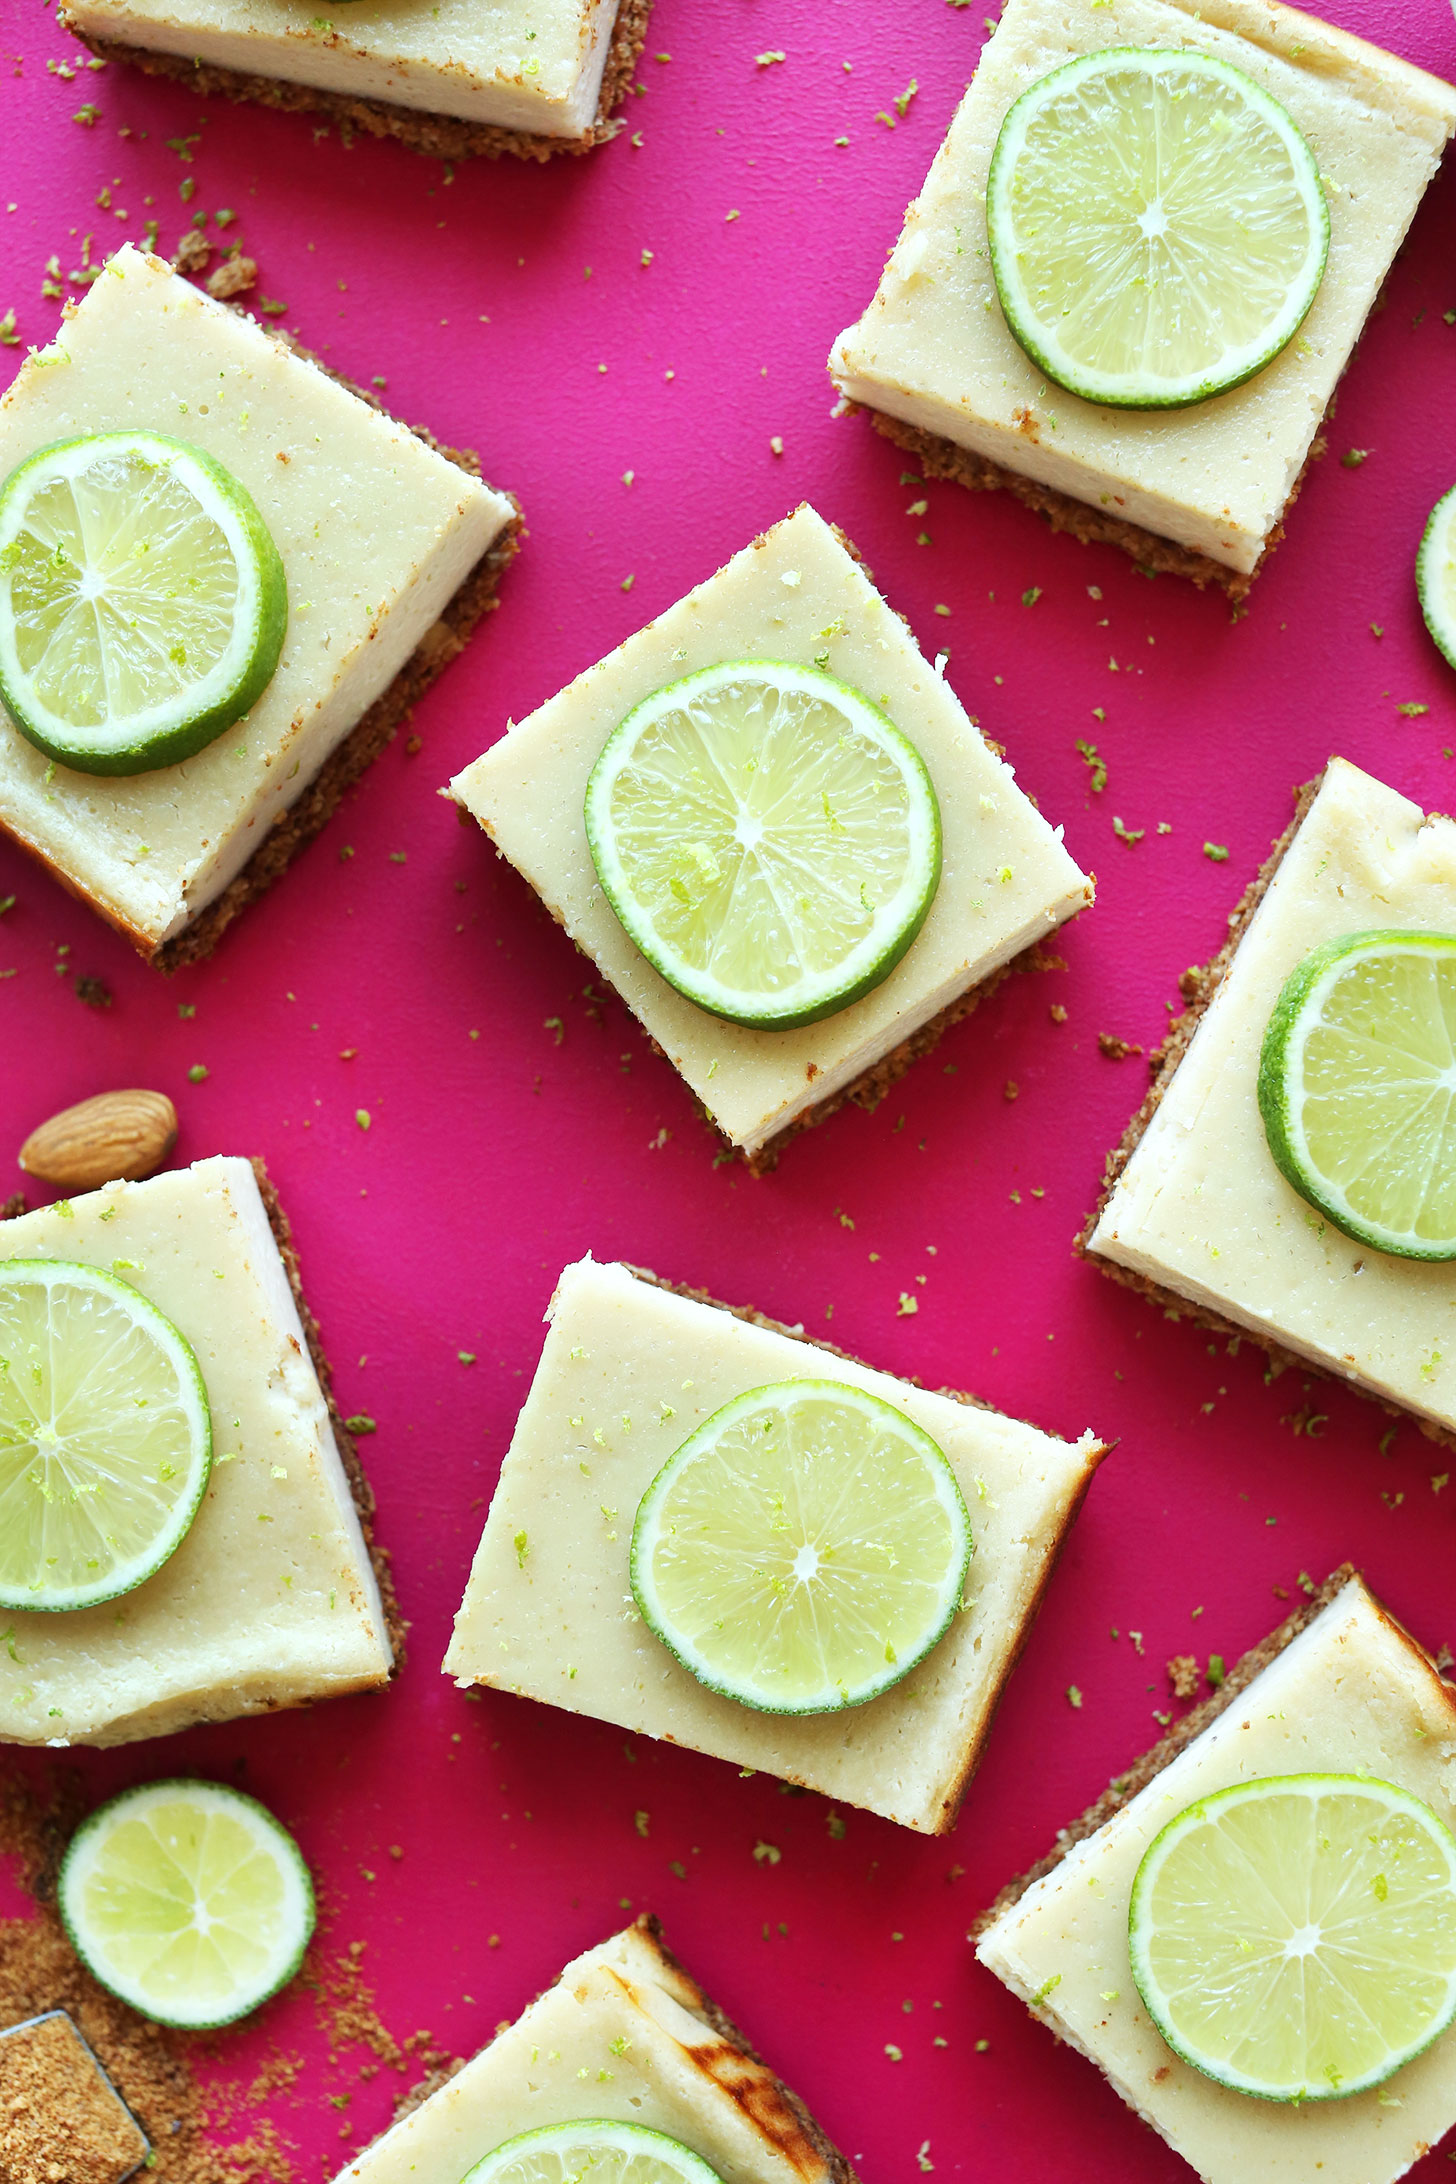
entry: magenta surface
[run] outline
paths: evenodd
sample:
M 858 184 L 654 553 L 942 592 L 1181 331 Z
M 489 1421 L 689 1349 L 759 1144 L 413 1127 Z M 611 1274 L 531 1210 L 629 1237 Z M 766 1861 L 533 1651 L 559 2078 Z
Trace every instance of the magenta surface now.
M 531 534 L 496 615 L 432 694 L 322 837 L 203 967 L 167 982 L 11 848 L 0 859 L 0 1147 L 67 1102 L 122 1082 L 165 1088 L 183 1115 L 178 1155 L 263 1154 L 288 1206 L 345 1407 L 378 1420 L 365 1451 L 411 1631 L 407 1671 L 388 1694 L 77 1759 L 95 1792 L 195 1768 L 246 1783 L 296 1829 L 321 1880 L 331 1950 L 361 1937 L 385 2022 L 469 2053 L 581 1949 L 644 1907 L 876 2184 L 936 2171 L 1015 2184 L 1174 2184 L 1189 2171 L 976 1965 L 964 1937 L 975 1911 L 1160 1730 L 1172 1653 L 1235 1654 L 1280 1619 L 1299 1579 L 1351 1557 L 1431 1648 L 1451 1637 L 1456 1486 L 1436 1491 L 1449 1456 L 1352 1396 L 1170 1323 L 1070 1254 L 1109 1148 L 1143 1095 L 1145 1064 L 1103 1058 L 1098 1033 L 1155 1045 L 1186 965 L 1205 959 L 1301 783 L 1337 750 L 1432 807 L 1456 799 L 1456 682 L 1421 628 L 1411 563 L 1427 510 L 1456 477 L 1456 175 L 1437 180 L 1342 388 L 1329 446 L 1241 623 L 1218 598 L 1051 534 L 1010 500 L 901 481 L 907 462 L 861 420 L 833 420 L 824 356 L 862 306 L 977 58 L 981 12 L 932 0 L 659 0 L 626 136 L 585 162 L 442 168 L 399 149 L 317 135 L 307 120 L 206 103 L 117 67 L 93 74 L 38 0 L 7 10 L 1 300 L 32 344 L 58 325 L 41 285 L 157 221 L 169 250 L 193 211 L 228 207 L 286 324 L 409 419 L 480 450 L 488 477 L 522 497 Z M 526 1702 L 459 1694 L 437 1667 L 561 1265 L 585 1252 L 623 1256 L 827 1334 L 881 1367 L 972 1390 L 1051 1429 L 1117 1438 L 1074 1533 L 954 1836 L 932 1842 L 851 1812 L 838 1838 L 822 1800 Z M 794 1146 L 766 1181 L 722 1165 L 684 1090 L 519 881 L 436 790 L 518 718 L 804 497 L 844 528 L 981 723 L 1099 881 L 1099 905 L 1064 935 L 1065 971 L 1014 981 L 869 1116 L 853 1110 Z M 318 2179 L 379 2128 L 402 2081 L 333 2062 L 301 1992 L 222 2046 L 221 2073 L 244 2079 L 274 2042 L 308 2053 L 308 2073 L 273 2113 Z M 1430 69 L 1456 76 L 1456 26 L 1445 0 L 1332 0 L 1332 16 Z M 104 979 L 115 1005 L 92 1012 L 73 993 L 76 974 Z M 1079 737 L 1106 757 L 1106 791 L 1093 795 Z

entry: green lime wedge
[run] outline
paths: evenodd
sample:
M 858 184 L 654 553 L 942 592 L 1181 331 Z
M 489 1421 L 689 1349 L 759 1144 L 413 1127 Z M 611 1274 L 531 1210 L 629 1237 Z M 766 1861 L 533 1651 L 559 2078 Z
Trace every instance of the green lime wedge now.
M 0 1609 L 70 1610 L 88 1607 L 135 1589 L 175 1552 L 201 1505 L 211 1466 L 212 1444 L 207 1392 L 194 1354 L 179 1330 L 127 1283 L 87 1265 L 58 1261 L 0 1260 Z
M 1243 72 L 1212 56 L 1175 49 L 1121 48 L 1078 58 L 1036 81 L 1009 109 L 993 152 L 986 199 L 992 268 L 1006 320 L 1015 339 L 1052 380 L 1092 403 L 1141 409 L 1186 405 L 1225 391 L 1264 369 L 1291 340 L 1314 301 L 1326 263 L 1330 222 L 1314 155 L 1284 108 Z
M 1417 556 L 1416 577 L 1419 600 L 1429 633 L 1449 663 L 1456 667 L 1456 486 L 1439 499 L 1426 525 Z
M 1271 1155 L 1291 1186 L 1351 1239 L 1392 1255 L 1427 1260 L 1456 1259 L 1456 935 L 1381 930 L 1341 937 L 1312 952 L 1286 981 L 1263 1037 L 1257 1095 Z
M 813 1715 L 868 1702 L 919 1665 L 943 1636 L 961 1603 L 972 1543 L 966 1508 L 950 1465 L 931 1437 L 893 1406 L 856 1387 L 834 1381 L 802 1380 L 753 1389 L 720 1408 L 685 1441 L 654 1479 L 637 1511 L 629 1567 L 634 1598 L 648 1626 L 680 1663 L 709 1688 L 759 1711 Z
M 1176 2054 L 1222 2085 L 1271 2100 L 1298 2102 L 1345 2098 L 1382 2083 L 1440 2036 L 1456 2017 L 1456 1839 L 1429 1806 L 1397 1786 L 1365 1776 L 1309 1773 L 1249 1781 L 1202 1799 L 1170 1822 L 1147 1849 L 1134 1882 L 1128 1921 L 1133 1977 L 1155 2026 Z
M 197 2029 L 225 2026 L 252 2012 L 295 1976 L 315 1925 L 315 1903 L 309 1872 L 293 1838 L 258 1801 L 235 1790 L 199 1780 L 168 1780 L 128 1790 L 85 1820 L 67 1850 L 58 1882 L 58 1905 L 70 1942 L 89 1971 L 106 1989 L 158 2023 Z
M 750 659 L 711 667 L 658 691 L 637 706 L 611 734 L 591 774 L 584 808 L 587 837 L 603 891 L 630 938 L 668 983 L 707 1011 L 740 1024 L 775 1030 L 810 1023 L 844 1008 L 883 981 L 908 949 L 928 914 L 940 874 L 940 814 L 930 777 L 914 746 L 875 704 L 825 672 L 789 663 Z
M 722 2184 L 719 2175 L 702 2158 L 666 2134 L 635 2124 L 591 2119 L 533 2129 L 504 2142 L 469 2170 L 462 2184 Z
M 128 775 L 172 764 L 197 753 L 251 708 L 276 670 L 287 625 L 287 590 L 282 560 L 246 488 L 210 455 L 179 440 L 148 431 L 117 431 L 60 441 L 30 456 L 0 486 L 0 699 L 25 737 L 55 761 L 86 774 Z

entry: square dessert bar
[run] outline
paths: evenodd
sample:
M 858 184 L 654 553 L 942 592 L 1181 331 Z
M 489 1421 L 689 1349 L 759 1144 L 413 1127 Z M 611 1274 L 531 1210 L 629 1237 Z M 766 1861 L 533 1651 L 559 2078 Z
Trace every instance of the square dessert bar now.
M 1238 599 L 1278 536 L 1331 397 L 1456 121 L 1456 89 L 1331 26 L 1269 0 L 1009 0 L 866 312 L 834 345 L 829 370 L 843 396 L 876 412 L 877 427 L 914 453 L 928 474 L 955 478 L 974 489 L 1008 488 L 1064 530 L 1121 546 L 1144 566 L 1216 581 Z M 1184 409 L 1141 412 L 1100 407 L 1051 384 L 1014 339 L 1003 318 L 990 263 L 984 198 L 992 152 L 1008 109 L 1030 85 L 1071 59 L 1116 47 L 1185 48 L 1234 64 L 1282 103 L 1309 141 L 1324 180 L 1332 227 L 1325 279 L 1302 329 L 1271 365 L 1240 387 Z
M 951 1827 L 1000 1697 L 1081 1499 L 1106 1448 L 1089 1431 L 1070 1444 L 950 1392 L 932 1393 L 869 1367 L 750 1311 L 735 1311 L 621 1265 L 586 1259 L 564 1270 L 548 1313 L 550 1332 L 501 1473 L 443 1668 L 462 1685 L 490 1685 L 767 1772 L 933 1835 Z M 697 1426 L 734 1396 L 769 1383 L 817 1377 L 843 1382 L 888 1400 L 934 1439 L 952 1466 L 970 1514 L 974 1545 L 964 1611 L 918 1670 L 868 1704 L 822 1716 L 794 1717 L 755 1711 L 710 1691 L 679 1664 L 639 1618 L 630 1590 L 629 1549 L 636 1508 L 659 1469 Z
M 729 2184 L 855 2184 L 855 2173 L 805 2108 L 665 1948 L 657 1920 L 646 1916 L 567 1965 L 556 1982 L 447 2082 L 347 2165 L 335 2184 L 451 2184 L 512 2136 L 549 2125 L 590 2119 L 633 2123 L 671 2136 L 700 2156 Z
M 0 405 L 0 479 L 48 442 L 136 426 L 183 438 L 220 460 L 250 492 L 281 554 L 289 591 L 289 628 L 276 674 L 247 716 L 190 760 L 128 777 L 89 775 L 52 764 L 0 713 L 0 825 L 149 956 L 168 967 L 207 953 L 233 915 L 274 879 L 319 827 L 491 602 L 500 571 L 515 551 L 516 504 L 480 483 L 472 457 L 447 455 L 239 313 L 211 300 L 162 262 L 128 245 L 114 255 L 48 349 L 30 355 Z
M 476 819 L 639 1018 L 727 1140 L 754 1164 L 771 1165 L 781 1137 L 853 1097 L 870 1107 L 950 1021 L 969 1012 L 1020 954 L 1092 900 L 1093 888 L 1017 784 L 1010 766 L 991 749 L 838 534 L 811 507 L 803 506 L 519 724 L 450 784 L 450 792 Z M 935 899 L 920 934 L 890 977 L 859 1001 L 814 1024 L 792 1030 L 757 1030 L 726 1023 L 675 991 L 643 957 L 621 927 L 597 880 L 582 815 L 588 777 L 611 730 L 645 697 L 701 668 L 753 658 L 820 666 L 878 703 L 917 747 L 936 787 L 943 827 L 942 874 Z
M 346 139 L 356 130 L 391 138 L 438 158 L 514 155 L 543 162 L 558 151 L 584 152 L 618 132 L 610 116 L 627 92 L 643 43 L 651 0 L 450 0 L 420 7 L 396 0 L 351 0 L 335 14 L 277 5 L 275 0 L 66 0 L 59 18 L 97 54 L 180 80 L 193 92 L 331 116 Z
M 1301 799 L 1298 816 L 1233 915 L 1228 943 L 1207 970 L 1184 974 L 1193 1006 L 1172 1025 L 1149 1096 L 1108 1163 L 1107 1189 L 1080 1243 L 1114 1277 L 1217 1332 L 1248 1331 L 1265 1346 L 1317 1366 L 1383 1402 L 1412 1411 L 1438 1438 L 1456 1433 L 1456 1348 L 1451 1341 L 1451 1267 L 1387 1255 L 1337 1232 L 1287 1184 L 1270 1154 L 1255 1093 L 1263 1034 L 1284 981 L 1310 951 L 1342 935 L 1379 928 L 1456 929 L 1456 828 L 1338 757 Z
M 385 1564 L 368 1543 L 373 1500 L 336 1409 L 284 1219 L 264 1170 L 245 1159 L 218 1157 L 141 1182 L 122 1182 L 0 1223 L 0 1258 L 65 1259 L 105 1268 L 130 1282 L 179 1328 L 195 1352 L 207 1389 L 213 1428 L 214 1465 L 201 1508 L 179 1547 L 156 1574 L 118 1600 L 69 1612 L 15 1612 L 0 1657 L 0 1741 L 33 1745 L 114 1744 L 383 1685 L 392 1673 L 400 1636 Z
M 1126 2102 L 1211 2184 L 1392 2184 L 1456 2122 L 1456 2031 L 1449 2031 L 1386 2085 L 1337 2101 L 1285 2104 L 1247 2096 L 1214 2083 L 1168 2048 L 1144 2011 L 1130 1968 L 1127 1935 L 1131 1886 L 1145 1851 L 1163 1826 L 1204 1795 L 1260 1777 L 1308 1772 L 1369 1773 L 1421 1797 L 1450 1827 L 1456 1819 L 1451 1755 L 1456 1734 L 1456 1697 L 1424 1650 L 1391 1618 L 1355 1575 L 1345 1568 L 1282 1628 L 1240 1662 L 1219 1693 L 1185 1719 L 1061 1837 L 1053 1856 L 1006 1890 L 981 1924 L 976 1950 L 981 1961 L 1070 2045 L 1097 2064 Z

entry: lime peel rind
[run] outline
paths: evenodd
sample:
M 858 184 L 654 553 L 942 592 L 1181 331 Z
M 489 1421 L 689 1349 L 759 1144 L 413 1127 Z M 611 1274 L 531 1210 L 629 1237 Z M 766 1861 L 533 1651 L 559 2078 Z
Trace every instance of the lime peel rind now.
M 941 870 L 941 828 L 935 789 L 920 753 L 884 711 L 860 692 L 818 668 L 752 658 L 708 667 L 647 696 L 612 732 L 592 769 L 583 818 L 597 877 L 619 922 L 642 956 L 684 997 L 723 1019 L 763 1031 L 797 1028 L 843 1010 L 885 981 L 913 942 L 931 909 Z
M 1425 528 L 1415 562 L 1418 595 L 1426 625 L 1431 637 L 1448 662 L 1456 668 L 1456 485 L 1435 504 Z
M 1295 336 L 1318 294 L 1328 256 L 1330 220 L 1317 164 L 1306 140 L 1284 107 L 1243 71 L 1214 56 L 1180 49 L 1125 47 L 1080 56 L 1047 73 L 1020 95 L 1005 115 L 991 160 L 985 200 L 992 271 L 1007 327 L 1026 354 L 1058 385 L 1094 405 L 1142 410 L 1182 407 L 1228 392 L 1267 368 Z M 1139 136 L 1136 111 L 1088 112 L 1058 135 L 1045 119 L 1052 107 L 1119 75 L 1156 79 L 1182 75 L 1186 85 L 1164 100 Z M 1209 114 L 1203 137 L 1182 164 L 1188 203 L 1178 203 L 1179 170 L 1168 171 L 1168 146 L 1187 119 L 1178 110 L 1198 87 Z M 1286 168 L 1274 223 L 1248 193 L 1257 135 Z M 1045 205 L 1035 234 L 1027 225 L 1026 176 L 1037 159 Z M 1271 262 L 1271 228 L 1295 206 L 1303 223 Z M 1180 371 L 1147 359 L 1160 341 L 1163 352 L 1180 343 L 1187 355 Z M 1219 350 L 1215 333 L 1241 312 L 1248 323 Z M 1181 218 L 1188 266 L 1181 275 L 1176 262 Z M 1220 253 L 1228 274 L 1209 306 Z M 1262 321 L 1246 308 L 1256 294 L 1267 299 Z M 1158 291 L 1173 282 L 1173 308 L 1164 313 Z M 1113 367 L 1090 361 L 1094 348 L 1118 360 Z M 1130 172 L 1140 152 L 1154 172 Z M 1127 195 L 1114 222 L 1115 184 Z M 1028 149 L 1039 123 L 1048 142 Z M 1080 331 L 1084 355 L 1069 344 Z
M 630 1576 L 634 1598 L 648 1628 L 704 1687 L 761 1713 L 817 1716 L 869 1703 L 911 1674 L 944 1638 L 961 1605 L 973 1542 L 970 1521 L 953 1469 L 933 1439 L 897 1408 L 853 1384 L 806 1378 L 752 1389 L 719 1408 L 693 1432 L 656 1475 L 639 1506 L 631 1540 Z
M 0 700 L 22 734 L 53 761 L 88 775 L 126 776 L 182 762 L 208 745 L 252 709 L 276 671 L 288 623 L 287 577 L 276 545 L 247 488 L 209 452 L 169 435 L 138 429 L 82 436 L 53 443 L 28 456 L 0 486 Z M 184 632 L 201 667 L 194 673 Z
M 1234 1784 L 1195 1801 L 1166 1825 L 1145 1851 L 1130 1893 L 1129 1954 L 1136 1987 L 1159 2034 L 1176 2055 L 1213 2081 L 1247 2095 L 1286 2104 L 1344 2099 L 1382 2085 L 1456 2022 L 1456 1837 L 1421 1799 L 1374 1776 L 1313 1772 Z M 1235 2043 L 1268 2058 L 1297 2049 L 1318 2067 L 1280 2078 L 1240 2068 L 1191 2036 L 1189 2020 L 1215 2034 L 1224 2050 Z M 1211 1826 L 1188 1855 L 1185 1895 L 1192 1917 L 1167 1901 L 1169 1873 L 1193 1837 Z M 1364 2044 L 1366 2067 L 1341 2070 L 1330 2026 L 1348 1996 L 1345 2054 L 1353 2060 L 1356 2040 Z M 1257 1809 L 1287 1800 L 1294 1818 L 1270 1848 L 1269 1812 L 1261 1835 Z M 1402 1863 L 1425 1849 L 1434 1885 L 1412 1893 Z M 1381 2013 L 1404 2020 L 1404 2034 L 1373 2058 Z M 1323 1806 L 1309 1845 L 1295 1841 L 1302 1806 Z M 1320 1872 L 1319 1859 L 1337 1844 L 1344 1825 L 1343 1861 L 1331 1879 Z M 1440 1963 L 1412 1965 L 1411 1924 Z M 1387 1823 L 1335 1809 L 1343 1802 L 1386 1811 Z M 1383 1992 L 1375 1991 L 1382 1950 L 1375 1931 L 1384 1923 L 1387 1976 Z M 1423 2010 L 1411 2008 L 1411 1978 L 1422 1979 L 1430 1998 Z M 1242 1833 L 1225 1851 L 1219 1833 L 1231 1821 Z M 1297 1877 L 1306 1884 L 1301 1904 L 1285 1901 Z M 1251 1981 L 1248 2004 L 1238 2015 L 1243 1980 Z M 1171 1992 L 1158 1960 L 1182 1983 Z M 1252 1828 L 1239 1820 L 1252 1807 Z
M 1256 1093 L 1271 1157 L 1293 1189 L 1350 1239 L 1396 1257 L 1437 1263 L 1456 1259 L 1456 1171 L 1440 1156 L 1456 1123 L 1456 934 L 1379 929 L 1341 936 L 1316 949 L 1290 974 L 1275 1004 L 1261 1046 Z M 1366 969 L 1413 959 L 1431 964 L 1433 989 L 1423 1020 L 1389 1007 L 1378 1023 L 1379 1039 L 1355 1015 L 1361 1000 L 1353 987 L 1338 995 L 1339 984 Z M 1388 1202 L 1404 1176 L 1423 1178 L 1416 1218 L 1443 1201 L 1450 1227 L 1423 1234 L 1410 1223 L 1401 1229 L 1352 1202 L 1351 1191 Z M 1419 1124 L 1435 1153 L 1401 1165 L 1400 1152 Z M 1323 1161 L 1311 1144 L 1310 1115 L 1326 1145 Z M 1345 1186 L 1328 1172 L 1338 1157 L 1349 1171 Z M 1450 1008 L 1441 1007 L 1441 967 L 1445 966 Z M 1424 1023 L 1429 1037 L 1425 1054 L 1414 1049 Z M 1380 1131 L 1381 1099 L 1385 1104 L 1386 1130 Z
M 109 1801 L 82 1823 L 67 1849 L 57 1884 L 57 1905 L 68 1936 L 80 1959 L 103 1987 L 155 2022 L 192 2030 L 216 2029 L 252 2014 L 296 1976 L 317 1922 L 314 1889 L 308 1868 L 293 1837 L 259 1801 L 227 1786 L 179 1777 L 142 1785 Z M 176 1830 L 190 1812 L 193 1824 L 215 1822 L 219 1832 L 213 1843 L 179 1845 Z M 187 1955 L 195 1968 L 194 2004 L 185 2005 Z M 171 1832 L 164 1843 L 150 1822 L 160 1813 Z M 229 1952 L 247 1969 L 227 1980 Z M 188 1869 L 188 1859 L 203 1869 L 204 1889 Z
M 61 1260 L 0 1259 L 0 1609 L 60 1613 L 88 1609 L 130 1592 L 160 1571 L 184 1540 L 204 1499 L 212 1464 L 212 1430 L 206 1387 L 195 1353 L 180 1330 L 130 1284 L 95 1266 Z M 78 1574 L 97 1565 L 108 1549 L 113 1559 L 92 1578 Z M 71 1549 L 65 1578 L 54 1575 L 66 1547 Z M 129 1527 L 134 1543 L 123 1549 L 119 1536 Z M 126 1502 L 125 1470 L 131 1473 L 130 1507 Z
M 722 2184 L 719 2175 L 703 2158 L 666 2134 L 637 2124 L 589 2118 L 577 2122 L 549 2125 L 520 2133 L 495 2148 L 468 2171 L 461 2184 L 583 2184 L 588 2177 L 596 2184 Z

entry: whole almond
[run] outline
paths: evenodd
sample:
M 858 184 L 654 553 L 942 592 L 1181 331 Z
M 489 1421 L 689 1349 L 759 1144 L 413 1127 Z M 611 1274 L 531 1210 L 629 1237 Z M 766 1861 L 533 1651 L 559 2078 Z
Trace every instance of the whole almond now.
M 92 1097 L 55 1114 L 32 1132 L 20 1150 L 19 1164 L 26 1172 L 51 1185 L 69 1191 L 89 1190 L 115 1180 L 139 1180 L 151 1175 L 171 1153 L 179 1128 L 172 1100 L 160 1093 L 143 1089 L 122 1089 Z

